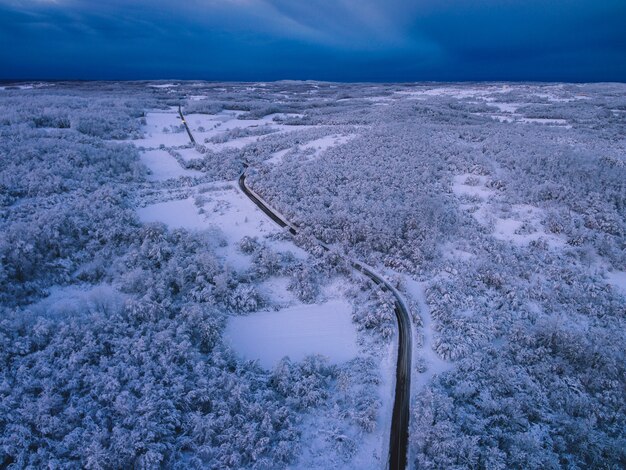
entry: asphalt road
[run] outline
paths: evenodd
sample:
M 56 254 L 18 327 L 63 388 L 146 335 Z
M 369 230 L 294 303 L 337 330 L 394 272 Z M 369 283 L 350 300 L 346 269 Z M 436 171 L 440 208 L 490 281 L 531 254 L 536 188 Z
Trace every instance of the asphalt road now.
M 179 115 L 185 127 L 191 142 L 191 143 L 195 145 L 195 140 L 186 121 L 182 112 L 181 106 L 179 104 L 178 109 Z
M 367 266 L 355 260 L 348 259 L 353 268 L 369 278 L 384 291 L 392 293 L 394 297 L 394 308 L 399 330 L 396 376 L 396 386 L 389 442 L 388 470 L 404 470 L 407 463 L 411 367 L 412 351 L 412 336 L 410 316 L 401 296 L 396 289 L 383 278 L 375 273 Z M 245 182 L 246 172 L 248 165 L 244 162 L 244 170 L 241 174 L 238 181 L 240 189 L 251 201 L 271 219 L 282 228 L 287 228 L 291 234 L 297 235 L 297 226 L 285 220 L 268 206 L 264 201 L 248 188 Z M 191 142 L 196 143 L 179 106 L 178 110 L 182 121 L 189 135 Z M 326 250 L 331 250 L 326 244 L 318 241 L 319 245 Z
M 395 299 L 394 304 L 399 333 L 396 378 L 396 385 L 389 444 L 389 470 L 405 470 L 407 461 L 410 393 L 412 338 L 410 317 L 407 309 L 399 293 L 384 279 L 375 273 L 371 269 L 356 260 L 349 260 L 353 268 L 369 278 L 384 291 L 393 293 Z M 297 230 L 294 225 L 283 219 L 266 204 L 245 185 L 245 169 L 239 178 L 239 187 L 264 213 L 280 226 L 289 228 L 290 233 L 297 234 Z M 330 250 L 325 244 L 319 243 L 326 250 Z

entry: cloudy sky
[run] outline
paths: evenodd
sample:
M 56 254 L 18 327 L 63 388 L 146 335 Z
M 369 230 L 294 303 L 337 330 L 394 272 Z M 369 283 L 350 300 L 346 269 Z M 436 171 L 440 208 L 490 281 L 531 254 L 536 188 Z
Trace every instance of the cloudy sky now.
M 0 0 L 0 78 L 69 78 L 92 79 L 195 78 L 214 80 L 250 80 L 307 79 L 351 81 L 492 80 L 626 81 L 626 0 L 185 0 Z

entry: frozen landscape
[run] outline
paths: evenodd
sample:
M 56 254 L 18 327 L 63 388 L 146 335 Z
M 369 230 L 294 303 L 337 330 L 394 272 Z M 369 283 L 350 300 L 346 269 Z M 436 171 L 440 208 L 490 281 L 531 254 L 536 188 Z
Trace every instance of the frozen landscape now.
M 626 459 L 626 84 L 494 84 L 343 84 L 320 82 L 223 83 L 198 81 L 4 83 L 0 95 L 0 468 L 121 468 L 380 469 L 405 467 L 422 469 L 505 468 L 624 468 Z M 394 405 L 401 387 L 407 385 L 406 422 L 399 430 Z M 251 192 L 288 226 L 282 228 L 241 189 L 241 174 Z M 400 381 L 398 352 L 408 347 L 408 371 Z M 398 466 L 390 461 L 403 434 L 409 433 Z M 406 340 L 398 327 L 399 305 L 407 310 Z

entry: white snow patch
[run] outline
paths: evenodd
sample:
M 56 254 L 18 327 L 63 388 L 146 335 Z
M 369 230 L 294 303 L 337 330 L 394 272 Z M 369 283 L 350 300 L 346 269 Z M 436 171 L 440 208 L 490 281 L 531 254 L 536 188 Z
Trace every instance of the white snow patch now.
M 517 109 L 525 105 L 523 104 L 525 103 L 514 103 L 496 102 L 488 100 L 490 106 L 493 106 L 498 108 L 501 112 L 508 113 L 514 113 L 518 110 Z
M 223 230 L 231 242 L 236 243 L 245 236 L 251 237 L 273 233 L 278 233 L 281 229 L 262 213 L 237 187 L 237 183 L 233 181 L 228 186 L 213 186 L 213 190 L 202 192 L 199 196 L 199 204 L 210 224 L 215 224 Z
M 233 267 L 237 269 L 246 269 L 250 264 L 250 257 L 241 253 L 238 247 L 241 239 L 245 236 L 251 237 L 277 233 L 281 230 L 242 194 L 236 187 L 236 182 L 227 182 L 227 184 L 213 184 L 209 186 L 205 186 L 203 192 L 189 198 L 156 203 L 138 209 L 138 214 L 141 221 L 146 222 L 162 222 L 172 228 L 182 228 L 190 230 L 199 230 L 218 229 L 223 235 L 227 244 L 223 246 L 216 247 L 216 253 L 221 256 Z M 306 253 L 294 245 L 290 244 L 286 246 L 286 242 L 267 240 L 268 245 L 280 251 L 292 251 L 296 257 L 307 257 Z M 207 191 L 207 187 L 213 190 Z
M 455 176 L 453 180 L 452 191 L 458 196 L 472 196 L 480 198 L 482 200 L 487 200 L 493 194 L 493 190 L 484 186 L 487 182 L 487 177 L 483 175 L 476 175 L 467 173 Z
M 178 87 L 179 85 L 177 84 L 167 83 L 165 84 L 149 84 L 148 87 L 157 88 L 163 89 L 168 88 Z
M 430 96 L 446 96 L 458 99 L 477 98 L 482 98 L 494 93 L 505 93 L 511 90 L 508 85 L 494 85 L 492 86 L 483 86 L 474 88 L 468 87 L 456 87 L 452 86 L 428 88 L 417 88 L 413 90 L 398 91 L 397 94 L 404 95 L 411 97 Z
M 314 149 L 315 153 L 314 157 L 320 156 L 323 152 L 331 147 L 340 145 L 344 144 L 349 141 L 355 137 L 355 135 L 330 135 L 332 136 L 327 136 L 311 141 L 300 148 L 305 149 Z
M 146 116 L 146 124 L 143 129 L 144 133 L 144 137 L 140 139 L 134 140 L 135 145 L 146 147 L 156 147 L 163 145 L 166 147 L 189 145 L 189 138 L 183 127 L 178 114 L 174 110 L 167 112 L 149 112 Z M 164 129 L 168 130 L 165 133 Z
M 395 377 L 397 342 L 397 338 L 384 347 L 376 357 L 380 356 L 379 372 L 381 380 L 377 388 L 381 406 L 378 410 L 375 431 L 367 433 L 353 426 L 342 430 L 342 434 L 337 435 L 333 426 L 333 420 L 342 419 L 334 415 L 331 419 L 315 410 L 307 414 L 299 427 L 302 433 L 302 441 L 308 443 L 303 448 L 298 460 L 287 468 L 294 470 L 324 470 L 338 468 L 345 470 L 378 470 L 386 467 L 388 459 L 389 429 L 391 425 L 393 406 L 395 395 Z M 337 453 L 333 440 L 342 437 L 357 444 L 356 453 L 347 461 L 344 456 Z M 339 410 L 331 410 L 330 414 L 336 414 Z
M 174 157 L 164 150 L 151 150 L 140 153 L 140 160 L 150 169 L 151 173 L 148 179 L 159 181 L 163 181 L 172 178 L 177 178 L 182 176 L 195 177 L 199 177 L 203 176 L 203 172 L 183 168 Z
M 196 159 L 201 159 L 203 155 L 199 153 L 195 148 L 191 147 L 190 148 L 186 148 L 178 149 L 176 151 L 181 157 L 185 162 Z
M 498 239 L 511 242 L 520 245 L 526 245 L 532 241 L 542 238 L 548 243 L 548 245 L 554 248 L 563 246 L 566 242 L 563 238 L 551 233 L 547 233 L 542 227 L 540 222 L 544 212 L 538 208 L 533 206 L 520 204 L 521 205 L 513 205 L 508 217 L 496 217 L 494 220 L 494 237 Z
M 49 296 L 27 307 L 27 310 L 36 315 L 40 315 L 59 318 L 76 317 L 94 312 L 109 313 L 119 309 L 123 306 L 126 296 L 122 294 L 108 284 L 100 285 L 85 285 L 55 286 L 49 289 Z
M 293 150 L 290 148 L 288 149 L 284 149 L 273 153 L 271 157 L 264 162 L 272 164 L 277 164 L 281 163 L 285 154 L 291 150 Z
M 214 150 L 218 151 L 221 149 L 229 147 L 234 148 L 240 148 L 256 141 L 267 134 L 262 135 L 244 136 L 232 139 L 222 143 L 204 142 L 212 138 L 220 136 L 226 132 L 237 128 L 242 129 L 263 127 L 278 132 L 291 132 L 314 127 L 316 126 L 309 126 L 287 125 L 273 120 L 276 118 L 301 118 L 305 116 L 297 113 L 276 113 L 267 115 L 259 119 L 237 119 L 244 112 L 238 111 L 224 110 L 217 114 L 210 115 L 193 113 L 186 115 L 187 122 L 197 142 L 201 143 Z
M 624 271 L 613 270 L 606 273 L 607 282 L 622 292 L 622 294 L 626 295 L 626 272 Z
M 510 206 L 509 211 L 497 210 L 493 203 L 495 191 L 485 186 L 488 180 L 486 176 L 467 173 L 453 177 L 452 188 L 453 193 L 459 197 L 472 197 L 478 199 L 478 202 L 461 204 L 461 208 L 470 211 L 472 215 L 480 224 L 493 227 L 493 236 L 498 239 L 521 245 L 526 245 L 532 241 L 542 238 L 553 248 L 562 247 L 565 243 L 564 238 L 545 231 L 541 224 L 544 212 L 535 206 L 520 204 Z M 457 256 L 464 260 L 465 255 L 450 250 L 447 257 Z
M 199 212 L 194 203 L 194 198 L 190 198 L 161 202 L 145 206 L 137 209 L 138 215 L 141 221 L 145 223 L 154 222 L 161 222 L 173 229 L 183 228 L 190 230 L 203 230 L 208 229 L 210 225 L 204 217 Z
M 451 243 L 446 243 L 442 248 L 444 256 L 448 259 L 453 259 L 457 260 L 468 261 L 476 257 L 470 252 L 454 247 Z
M 438 356 L 433 348 L 434 338 L 434 327 L 424 292 L 425 288 L 425 283 L 416 281 L 404 275 L 406 290 L 409 295 L 417 304 L 419 308 L 419 313 L 422 323 L 421 329 L 422 337 L 422 345 L 418 349 L 416 359 L 423 361 L 426 369 L 423 373 L 413 373 L 412 388 L 413 395 L 418 392 L 431 381 L 433 377 L 451 369 L 454 365 L 451 361 L 447 361 Z
M 324 304 L 306 305 L 298 305 L 271 312 L 260 312 L 247 316 L 231 317 L 224 332 L 224 337 L 238 353 L 248 359 L 258 359 L 261 366 L 270 369 L 286 356 L 295 361 L 303 360 L 308 355 L 319 354 L 326 356 L 332 363 L 341 363 L 357 357 L 356 329 L 351 320 L 351 305 L 345 300 L 330 300 Z
M 548 125 L 563 126 L 571 128 L 571 126 L 568 126 L 568 121 L 565 119 L 538 118 L 531 118 L 521 117 L 518 122 L 530 124 L 539 124 Z
M 259 291 L 273 302 L 283 308 L 284 308 L 299 302 L 293 293 L 288 288 L 290 279 L 286 276 L 281 276 L 279 277 L 273 277 L 259 284 L 258 287 Z
M 272 154 L 271 158 L 267 159 L 265 163 L 276 164 L 281 163 L 288 152 L 293 150 L 298 151 L 305 151 L 313 149 L 314 153 L 308 158 L 318 158 L 323 152 L 332 147 L 344 144 L 357 136 L 355 134 L 341 135 L 335 134 L 316 139 L 291 149 L 283 149 Z

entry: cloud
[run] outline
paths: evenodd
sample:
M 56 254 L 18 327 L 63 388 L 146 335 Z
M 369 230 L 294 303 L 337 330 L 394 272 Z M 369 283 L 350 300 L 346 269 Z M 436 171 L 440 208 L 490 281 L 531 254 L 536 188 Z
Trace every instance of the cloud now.
M 103 69 L 122 77 L 163 75 L 214 78 L 254 78 L 255 70 L 260 79 L 276 78 L 397 79 L 477 78 L 479 69 L 491 73 L 486 78 L 518 77 L 527 79 L 533 76 L 578 79 L 603 75 L 610 79 L 624 79 L 624 67 L 617 62 L 626 55 L 626 34 L 623 25 L 626 14 L 626 3 L 621 0 L 551 0 L 415 0 L 189 0 L 182 2 L 167 0 L 0 0 L 0 40 L 6 45 L 0 52 L 0 73 L 8 77 L 28 73 L 44 76 L 46 71 L 92 79 Z M 591 70 L 576 69 L 571 60 L 587 65 Z M 79 62 L 71 64 L 70 55 Z

